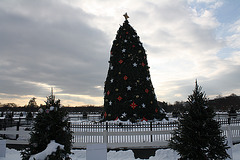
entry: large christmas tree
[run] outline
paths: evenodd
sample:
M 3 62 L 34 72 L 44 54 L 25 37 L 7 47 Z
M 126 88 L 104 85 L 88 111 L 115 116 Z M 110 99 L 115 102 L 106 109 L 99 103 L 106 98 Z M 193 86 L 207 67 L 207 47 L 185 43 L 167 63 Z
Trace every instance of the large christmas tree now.
M 215 115 L 213 109 L 207 106 L 207 99 L 205 93 L 201 91 L 201 87 L 196 83 L 195 89 L 193 90 L 193 94 L 188 97 L 188 103 L 190 107 L 187 111 L 179 121 L 179 127 L 174 131 L 173 136 L 170 141 L 169 146 L 174 150 L 176 150 L 181 157 L 182 160 L 222 160 L 228 157 L 226 150 L 228 148 L 225 142 L 225 137 L 221 135 L 222 133 L 221 128 L 220 130 L 220 125 L 214 118 Z
M 22 158 L 23 160 L 27 160 L 32 156 L 37 154 L 45 150 L 50 142 L 55 141 L 55 143 L 65 146 L 62 148 L 58 148 L 56 152 L 55 152 L 50 155 L 46 155 L 48 156 L 44 159 L 59 160 L 66 160 L 70 159 L 69 154 L 71 153 L 72 139 L 72 135 L 70 129 L 70 125 L 68 122 L 68 113 L 65 108 L 60 106 L 60 100 L 55 100 L 55 97 L 52 91 L 51 95 L 47 97 L 46 105 L 41 107 L 39 110 L 37 117 L 36 117 L 34 125 L 30 134 L 31 136 L 29 144 L 29 148 L 27 148 L 20 154 L 22 154 Z
M 127 19 L 129 17 L 125 13 L 125 20 L 122 26 L 120 26 L 110 52 L 110 57 L 108 74 L 105 82 L 104 95 L 104 99 L 105 119 L 112 120 L 118 118 L 125 120 L 129 119 L 134 121 L 137 119 L 151 120 L 155 118 L 158 119 L 162 119 L 164 115 L 163 111 L 158 105 L 153 86 L 151 81 L 147 57 L 145 50 L 136 32 L 129 23 Z

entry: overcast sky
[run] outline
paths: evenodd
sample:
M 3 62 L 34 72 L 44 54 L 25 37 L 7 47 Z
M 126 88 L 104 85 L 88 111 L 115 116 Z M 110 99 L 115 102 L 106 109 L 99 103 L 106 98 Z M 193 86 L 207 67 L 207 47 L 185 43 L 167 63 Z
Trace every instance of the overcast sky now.
M 128 12 L 130 23 L 137 32 L 147 52 L 151 77 L 158 100 L 173 103 L 177 101 L 185 101 L 194 88 L 196 78 L 209 98 L 213 98 L 219 95 L 225 96 L 234 93 L 240 96 L 240 0 L 234 0 L 140 0 L 124 0 L 118 1 L 108 0 L 0 0 L 0 104 L 12 102 L 23 106 L 33 97 L 37 97 L 37 104 L 43 104 L 50 92 L 50 88 L 54 87 L 56 98 L 61 99 L 62 105 L 78 106 L 86 104 L 103 105 L 103 89 L 108 69 L 109 53 L 119 27 L 124 21 L 123 13 Z

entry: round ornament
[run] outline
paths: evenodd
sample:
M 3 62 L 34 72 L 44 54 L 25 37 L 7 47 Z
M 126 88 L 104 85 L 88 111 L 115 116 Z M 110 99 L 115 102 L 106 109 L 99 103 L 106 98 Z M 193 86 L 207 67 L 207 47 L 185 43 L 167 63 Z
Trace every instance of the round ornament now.
M 43 113 L 44 110 L 41 108 L 37 111 L 40 113 Z
M 50 111 L 51 110 L 47 109 L 44 111 L 48 114 Z
M 54 106 L 51 106 L 50 109 L 50 111 L 53 111 L 54 110 Z
M 38 144 L 36 143 L 32 143 L 32 145 L 34 148 L 38 147 Z

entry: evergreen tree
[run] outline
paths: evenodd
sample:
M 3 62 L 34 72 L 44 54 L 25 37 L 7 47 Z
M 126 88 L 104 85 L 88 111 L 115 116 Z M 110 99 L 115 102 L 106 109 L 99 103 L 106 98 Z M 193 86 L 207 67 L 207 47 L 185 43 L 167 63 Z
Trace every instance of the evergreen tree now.
M 226 149 L 228 148 L 225 142 L 225 137 L 221 135 L 222 131 L 220 129 L 220 124 L 213 119 L 215 115 L 212 108 L 207 106 L 207 101 L 206 94 L 200 90 L 203 89 L 197 84 L 197 80 L 194 91 L 193 89 L 193 94 L 188 96 L 188 102 L 189 106 L 190 106 L 188 110 L 179 121 L 179 127 L 174 131 L 173 136 L 170 140 L 169 146 L 174 150 L 176 150 L 183 160 L 217 160 L 226 159 L 228 156 Z
M 60 99 L 55 101 L 55 97 L 52 93 L 51 95 L 47 97 L 46 105 L 40 108 L 30 135 L 31 135 L 30 141 L 29 143 L 30 147 L 21 152 L 23 160 L 27 160 L 31 157 L 30 156 L 38 153 L 43 151 L 47 146 L 50 142 L 51 140 L 55 140 L 55 142 L 64 145 L 64 150 L 58 148 L 58 150 L 54 153 L 48 156 L 46 159 L 57 160 L 66 160 L 70 159 L 68 155 L 71 153 L 70 149 L 71 151 L 72 142 L 71 144 L 72 137 L 70 129 L 70 125 L 68 122 L 68 114 L 65 108 L 61 107 L 60 103 Z
M 162 119 L 164 115 L 163 111 L 158 105 L 153 86 L 151 81 L 148 63 L 147 60 L 147 56 L 139 37 L 136 32 L 129 23 L 127 19 L 128 17 L 126 13 L 125 15 L 124 15 L 126 19 L 123 24 L 123 26 L 120 26 L 110 52 L 110 57 L 108 74 L 105 82 L 104 95 L 104 106 L 105 112 L 104 117 L 109 120 L 112 120 L 118 118 L 125 120 L 131 119 L 133 121 L 136 119 L 145 119 L 145 120 L 157 118 L 158 119 Z

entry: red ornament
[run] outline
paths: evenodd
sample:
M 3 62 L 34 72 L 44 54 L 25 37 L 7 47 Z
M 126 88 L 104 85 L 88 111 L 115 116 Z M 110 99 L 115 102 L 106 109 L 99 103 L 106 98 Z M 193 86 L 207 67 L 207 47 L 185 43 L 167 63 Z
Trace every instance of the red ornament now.
M 136 45 L 132 45 L 133 49 L 135 46 Z
M 128 78 L 125 74 L 124 79 L 125 80 L 129 79 Z
M 145 65 L 142 61 L 142 65 L 144 68 Z
M 108 96 L 110 93 L 110 91 L 108 91 L 107 94 Z
M 128 34 L 128 32 L 125 33 Z
M 105 119 L 107 117 L 107 113 L 105 111 L 104 115 Z
M 144 116 L 141 121 L 148 121 L 148 118 L 147 120 Z
M 122 64 L 123 62 L 123 60 L 119 60 L 119 63 Z
M 138 105 L 133 102 L 130 106 L 134 109 L 135 109 Z
M 120 102 L 122 99 L 122 97 L 120 96 L 117 98 Z
M 157 107 L 155 110 L 156 114 L 158 111 Z
M 115 121 L 119 119 L 118 116 L 117 116 L 115 120 Z
M 150 91 L 147 89 L 145 89 L 145 92 L 148 93 Z

